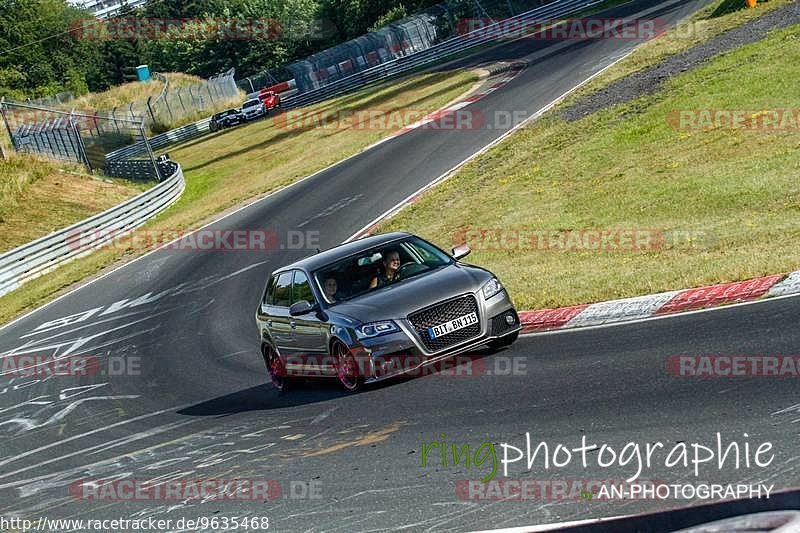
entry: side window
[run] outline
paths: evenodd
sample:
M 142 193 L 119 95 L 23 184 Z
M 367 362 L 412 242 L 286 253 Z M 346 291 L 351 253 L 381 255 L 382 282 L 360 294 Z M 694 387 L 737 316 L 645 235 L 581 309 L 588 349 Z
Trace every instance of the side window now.
M 273 305 L 274 299 L 274 293 L 277 280 L 278 276 L 277 275 L 271 277 L 267 284 L 263 299 L 263 303 L 266 305 Z
M 271 305 L 282 307 L 289 307 L 291 304 L 292 271 L 288 271 L 280 274 L 275 285 L 274 294 Z
M 302 300 L 305 300 L 313 304 L 315 300 L 310 284 L 309 280 L 305 273 L 299 270 L 295 271 L 292 293 L 292 303 Z

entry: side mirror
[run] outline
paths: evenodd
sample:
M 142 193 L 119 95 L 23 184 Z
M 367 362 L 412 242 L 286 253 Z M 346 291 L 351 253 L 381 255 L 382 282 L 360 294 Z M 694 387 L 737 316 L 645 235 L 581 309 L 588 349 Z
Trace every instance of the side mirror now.
M 452 255 L 454 259 L 458 260 L 462 258 L 468 256 L 471 251 L 470 247 L 466 244 L 462 244 L 457 246 L 452 249 Z
M 291 305 L 289 309 L 289 314 L 292 316 L 298 316 L 306 314 L 314 310 L 314 306 L 311 305 L 308 301 L 304 300 L 300 300 Z

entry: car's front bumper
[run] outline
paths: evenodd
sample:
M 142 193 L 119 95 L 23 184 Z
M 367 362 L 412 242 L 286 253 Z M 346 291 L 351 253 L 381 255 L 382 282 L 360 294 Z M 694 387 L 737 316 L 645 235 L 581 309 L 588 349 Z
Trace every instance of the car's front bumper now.
M 480 291 L 473 293 L 477 301 L 480 327 L 480 331 L 477 335 L 442 350 L 433 352 L 426 349 L 411 323 L 405 319 L 395 321 L 400 328 L 399 332 L 360 341 L 358 346 L 352 347 L 359 361 L 362 373 L 367 382 L 378 381 L 406 374 L 412 374 L 427 366 L 478 347 L 490 341 L 511 335 L 521 330 L 519 318 L 505 289 L 488 299 L 484 299 Z M 513 316 L 513 324 L 509 325 L 505 320 L 506 315 Z

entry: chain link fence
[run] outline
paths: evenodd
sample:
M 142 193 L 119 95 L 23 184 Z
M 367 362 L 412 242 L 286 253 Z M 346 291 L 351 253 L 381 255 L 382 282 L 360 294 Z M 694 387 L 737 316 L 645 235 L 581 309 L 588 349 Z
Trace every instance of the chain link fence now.
M 151 134 L 157 134 L 206 117 L 216 112 L 241 105 L 243 97 L 234 79 L 234 68 L 189 87 L 173 87 L 165 76 L 154 72 L 153 77 L 165 83 L 162 91 L 157 95 L 116 107 L 109 112 L 109 116 L 114 119 L 135 120 L 142 118 L 146 131 Z
M 112 176 L 160 181 L 163 177 L 146 136 L 144 122 L 140 117 L 121 117 L 90 111 L 64 111 L 24 103 L 0 100 L 0 112 L 12 146 L 17 152 L 32 154 L 58 160 L 78 163 L 86 166 L 90 171 L 97 170 L 108 176 Z M 128 145 L 140 145 L 144 149 L 123 161 L 108 159 L 108 154 Z
M 448 0 L 359 37 L 317 53 L 280 69 L 268 70 L 238 81 L 239 87 L 245 91 L 251 93 L 293 78 L 298 95 L 320 88 L 372 67 L 423 51 L 443 42 L 474 30 L 476 25 L 486 25 L 510 18 L 559 0 Z

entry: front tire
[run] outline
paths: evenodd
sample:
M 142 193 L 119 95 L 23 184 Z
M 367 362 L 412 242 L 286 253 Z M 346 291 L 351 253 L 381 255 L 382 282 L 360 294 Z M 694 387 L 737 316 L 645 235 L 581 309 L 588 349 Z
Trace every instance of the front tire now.
M 359 371 L 357 362 L 351 351 L 343 342 L 336 340 L 331 347 L 331 352 L 337 376 L 341 385 L 349 392 L 355 392 L 361 389 L 364 381 Z
M 295 379 L 287 376 L 287 372 L 282 360 L 277 352 L 267 344 L 262 347 L 262 352 L 270 381 L 280 393 L 284 393 L 290 390 L 295 384 Z

